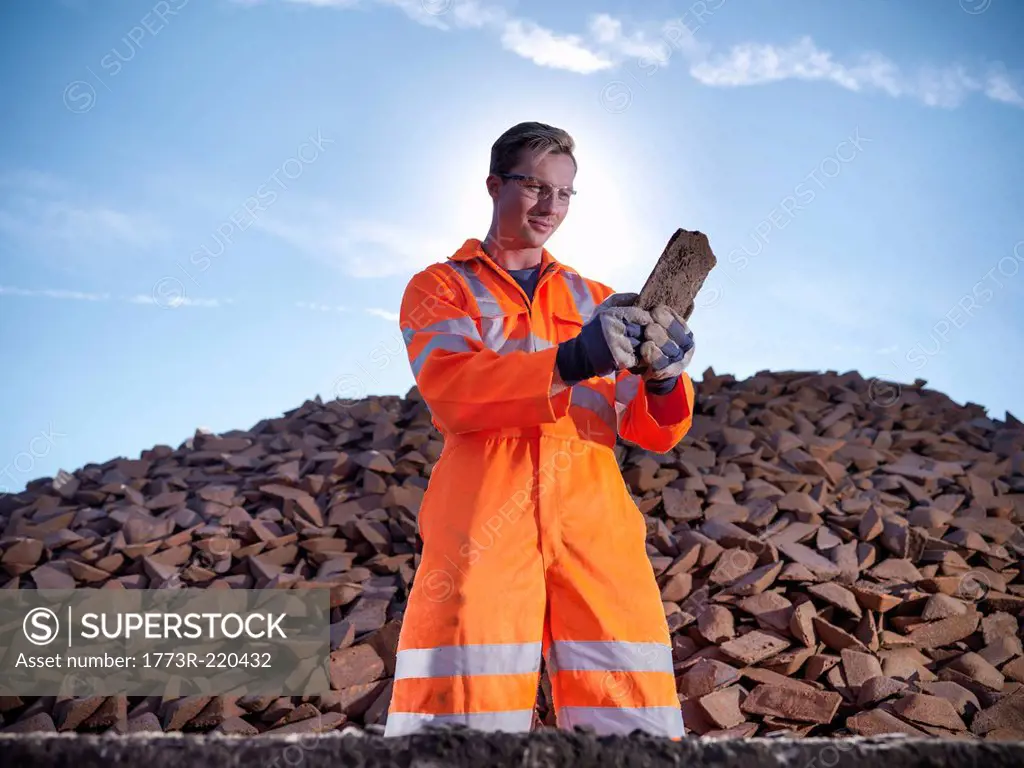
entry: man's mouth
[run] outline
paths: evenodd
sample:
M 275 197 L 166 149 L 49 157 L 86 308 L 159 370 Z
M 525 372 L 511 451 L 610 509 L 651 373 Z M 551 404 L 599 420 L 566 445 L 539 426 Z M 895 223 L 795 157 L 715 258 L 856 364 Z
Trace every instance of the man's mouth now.
M 544 232 L 550 231 L 553 227 L 553 221 L 537 219 L 532 218 L 528 219 L 529 225 L 536 230 Z

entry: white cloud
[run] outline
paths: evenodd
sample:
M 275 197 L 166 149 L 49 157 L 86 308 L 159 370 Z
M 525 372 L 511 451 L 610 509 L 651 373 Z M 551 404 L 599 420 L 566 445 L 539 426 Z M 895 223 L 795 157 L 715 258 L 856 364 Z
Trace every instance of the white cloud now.
M 44 201 L 23 198 L 0 209 L 0 231 L 12 237 L 44 241 L 55 240 L 76 245 L 96 244 L 118 242 L 136 246 L 148 245 L 164 237 L 164 232 L 156 222 L 146 215 L 127 212 L 108 207 L 59 201 Z
M 129 303 L 169 307 L 173 308 L 180 307 L 194 307 L 217 308 L 234 302 L 230 299 L 216 299 L 192 298 L 185 296 L 174 296 L 173 298 L 158 300 L 156 296 L 145 294 L 137 294 L 126 299 Z
M 314 311 L 327 313 L 332 312 L 347 312 L 352 310 L 347 306 L 305 301 L 296 301 L 295 306 L 299 308 Z M 396 313 L 385 309 L 374 307 L 363 308 L 363 312 L 370 315 L 382 318 L 389 321 L 398 322 L 401 317 Z
M 76 291 L 45 289 L 26 289 L 0 285 L 0 295 L 7 295 L 38 298 L 45 298 L 90 301 L 106 301 L 111 298 L 111 294 L 101 294 Z
M 681 19 L 672 19 L 659 24 L 649 24 L 630 33 L 625 33 L 623 22 L 607 14 L 598 14 L 590 18 L 588 28 L 596 43 L 602 46 L 618 62 L 633 58 L 639 63 L 666 65 L 673 55 L 673 49 L 678 49 L 688 58 L 692 59 L 703 55 L 707 50 L 707 46 L 698 42 L 693 30 Z
M 315 7 L 330 7 L 343 8 L 354 7 L 359 4 L 359 0 L 283 0 L 284 2 L 299 5 L 307 5 Z M 268 0 L 231 0 L 232 3 L 245 6 L 255 6 L 265 4 Z
M 118 296 L 108 293 L 94 293 L 70 290 L 48 289 L 30 289 L 0 285 L 0 296 L 14 296 L 26 298 L 46 298 L 50 299 L 95 302 L 118 302 L 136 305 L 155 306 L 165 308 L 191 307 L 202 308 L 220 308 L 237 303 L 234 299 L 208 298 L 195 298 L 184 296 L 159 296 L 152 294 L 136 294 L 129 296 Z M 321 312 L 348 312 L 353 310 L 347 306 L 307 301 L 297 301 L 293 304 L 300 309 Z M 368 314 L 380 317 L 396 323 L 399 319 L 399 315 L 384 309 L 370 307 L 362 310 Z
M 505 21 L 506 17 L 505 11 L 501 8 L 496 6 L 485 6 L 474 0 L 419 0 L 441 8 L 445 3 L 451 6 L 448 12 L 455 21 L 456 26 L 463 28 L 478 28 L 487 26 L 496 27 Z
M 735 45 L 726 52 L 714 56 L 709 45 L 699 42 L 695 35 L 710 12 L 705 6 L 699 14 L 691 7 L 682 16 L 657 24 L 632 25 L 634 30 L 627 33 L 623 21 L 603 12 L 590 17 L 584 33 L 556 32 L 526 18 L 513 17 L 501 7 L 474 0 L 364 0 L 397 8 L 415 22 L 438 29 L 486 29 L 497 37 L 504 48 L 540 66 L 587 75 L 609 70 L 632 59 L 638 64 L 666 66 L 676 50 L 690 63 L 689 74 L 701 84 L 712 87 L 752 86 L 794 80 L 830 82 L 853 92 L 877 92 L 893 97 L 913 98 L 928 106 L 953 108 L 975 93 L 999 102 L 1024 108 L 1024 95 L 999 64 L 991 65 L 986 73 L 975 76 L 959 65 L 923 66 L 909 73 L 883 54 L 869 51 L 848 62 L 838 60 L 832 52 L 818 48 L 809 36 L 789 45 L 749 42 Z M 285 0 L 290 3 L 322 7 L 348 8 L 357 5 L 359 0 Z M 255 5 L 255 0 L 234 0 L 240 4 Z
M 298 301 L 294 304 L 299 308 L 322 312 L 342 312 L 349 311 L 347 307 L 340 305 L 332 305 L 314 302 Z
M 366 308 L 366 313 L 372 315 L 377 316 L 389 321 L 396 322 L 400 321 L 400 315 L 390 311 L 378 308 Z
M 1006 74 L 998 71 L 992 71 L 985 82 L 985 95 L 994 100 L 1020 107 L 1024 107 L 1024 96 L 1018 88 L 1011 82 Z
M 70 239 L 101 240 L 107 238 L 133 244 L 143 245 L 155 239 L 159 234 L 159 228 L 148 216 L 129 213 L 101 206 L 77 205 L 72 203 L 59 202 L 46 205 L 45 211 L 48 223 L 56 226 L 58 233 Z
M 577 35 L 558 35 L 530 21 L 513 20 L 506 24 L 501 37 L 501 42 L 505 48 L 541 66 L 587 74 L 610 68 L 614 62 L 588 49 Z
M 352 7 L 358 4 L 358 0 L 287 0 L 287 2 L 310 5 L 320 7 Z M 243 3 L 251 0 L 242 0 Z
M 586 74 L 608 69 L 630 57 L 657 55 L 655 46 L 645 41 L 643 33 L 623 34 L 621 22 L 606 14 L 599 14 L 591 18 L 586 34 L 561 33 L 545 27 L 529 19 L 512 17 L 501 6 L 482 3 L 477 0 L 366 0 L 368 2 L 397 8 L 413 21 L 439 30 L 464 29 L 487 29 L 497 36 L 503 48 L 544 67 Z M 350 8 L 359 5 L 358 0 L 284 0 L 289 3 L 319 7 Z M 262 4 L 260 0 L 233 0 L 238 4 L 252 6 Z
M 159 306 L 182 306 L 214 308 L 233 303 L 233 299 L 196 299 L 180 296 L 160 303 L 154 295 L 140 294 L 116 297 L 109 293 L 96 293 L 58 289 L 28 289 L 11 286 L 0 285 L 0 296 L 14 296 L 26 298 L 43 298 L 61 300 L 96 302 L 106 302 L 115 301 L 136 304 Z
M 974 77 L 961 65 L 941 67 L 928 66 L 909 73 L 880 53 L 870 52 L 849 63 L 838 62 L 831 52 L 818 48 L 810 37 L 804 37 L 789 46 L 749 43 L 733 46 L 728 53 L 692 63 L 689 73 L 702 84 L 721 87 L 751 86 L 793 79 L 812 81 L 826 81 L 855 92 L 881 92 L 893 97 L 912 97 L 929 106 L 949 108 L 959 106 L 970 94 L 980 92 L 992 99 L 1024 107 L 1024 100 L 1005 74 L 995 70 L 985 78 Z
M 156 219 L 145 213 L 123 210 L 89 200 L 86 192 L 76 190 L 72 185 L 48 174 L 32 171 L 13 171 L 0 175 L 0 233 L 16 238 L 39 242 L 59 242 L 64 245 L 89 247 L 119 243 L 137 247 L 147 246 L 166 237 L 166 232 Z
M 803 38 L 793 46 L 785 48 L 764 44 L 745 44 L 734 46 L 727 55 L 693 64 L 690 71 L 698 80 L 708 85 L 719 86 L 733 86 L 761 84 L 794 78 L 811 80 L 828 79 L 846 88 L 859 89 L 858 80 L 844 66 L 834 62 L 830 53 L 818 50 L 809 38 Z
M 408 230 L 378 221 L 348 219 L 335 207 L 322 203 L 305 201 L 300 205 L 293 206 L 290 216 L 280 211 L 276 217 L 263 217 L 253 225 L 354 278 L 378 278 L 407 275 L 432 263 L 447 258 L 462 241 L 428 235 L 410 223 Z

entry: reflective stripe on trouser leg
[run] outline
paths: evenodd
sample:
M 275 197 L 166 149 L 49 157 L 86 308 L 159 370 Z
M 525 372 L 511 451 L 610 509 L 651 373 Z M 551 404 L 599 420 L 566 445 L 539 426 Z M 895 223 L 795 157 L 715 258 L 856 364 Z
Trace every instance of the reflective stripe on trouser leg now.
M 409 735 L 429 726 L 461 725 L 478 730 L 528 731 L 533 723 L 547 598 L 535 518 L 527 489 L 531 488 L 533 463 L 522 458 L 531 449 L 527 442 L 482 442 L 469 445 L 452 444 L 452 467 L 471 456 L 494 473 L 502 469 L 494 484 L 468 495 L 456 482 L 465 482 L 459 470 L 440 467 L 418 512 L 424 552 L 413 582 L 400 633 L 392 697 L 385 725 L 385 736 Z M 504 460 L 490 454 L 503 451 Z
M 590 726 L 600 733 L 629 733 L 637 729 L 656 735 L 679 737 L 683 735 L 683 722 L 675 687 L 671 647 L 660 643 L 601 641 L 553 641 L 548 651 L 547 661 L 551 676 L 557 675 L 561 701 L 587 701 L 591 704 L 563 704 L 558 707 L 557 714 L 560 727 Z M 577 691 L 584 690 L 583 696 L 566 693 L 566 687 Z M 667 695 L 669 704 L 651 705 L 651 701 L 664 701 Z
M 548 572 L 549 616 L 551 643 L 547 650 L 558 727 L 588 726 L 600 733 L 628 733 L 636 729 L 661 737 L 682 738 L 684 726 L 674 674 L 669 631 L 660 592 L 646 549 L 646 523 L 630 497 L 620 474 L 611 470 L 618 465 L 613 451 L 595 449 L 573 459 L 582 466 L 573 468 L 589 482 L 559 485 L 558 534 L 562 544 Z
M 539 670 L 541 642 L 514 644 L 490 644 L 428 648 L 408 648 L 397 653 L 395 681 L 417 681 L 422 690 L 434 688 L 439 704 L 446 698 L 446 690 L 454 685 L 463 691 L 463 699 L 476 698 L 489 701 L 522 699 L 522 693 L 531 696 L 535 691 L 536 674 Z M 390 712 L 385 727 L 385 735 L 403 735 L 415 732 L 427 726 L 458 724 L 484 731 L 529 731 L 532 721 L 533 707 L 493 711 L 433 712 Z

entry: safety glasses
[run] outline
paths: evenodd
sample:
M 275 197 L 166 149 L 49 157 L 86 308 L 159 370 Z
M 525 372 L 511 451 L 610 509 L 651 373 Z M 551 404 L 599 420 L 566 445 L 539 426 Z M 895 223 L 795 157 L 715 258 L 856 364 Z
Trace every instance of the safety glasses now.
M 546 200 L 554 198 L 555 202 L 561 205 L 568 205 L 572 197 L 576 194 L 576 190 L 570 187 L 563 187 L 555 186 L 534 177 L 520 174 L 498 173 L 500 178 L 516 182 L 527 197 L 536 201 Z

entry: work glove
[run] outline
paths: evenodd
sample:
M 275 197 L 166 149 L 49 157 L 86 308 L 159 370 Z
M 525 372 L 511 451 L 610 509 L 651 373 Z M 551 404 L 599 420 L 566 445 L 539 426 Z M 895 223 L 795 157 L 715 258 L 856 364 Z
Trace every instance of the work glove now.
M 653 322 L 650 313 L 633 305 L 638 297 L 636 293 L 619 293 L 611 295 L 598 305 L 589 321 L 585 323 L 577 336 L 558 345 L 556 363 L 559 374 L 564 382 L 571 385 L 596 376 L 601 376 L 637 365 L 639 361 L 639 349 L 643 341 L 643 328 Z
M 670 393 L 676 387 L 680 375 L 684 372 L 693 356 L 695 347 L 693 335 L 686 322 L 677 312 L 667 305 L 663 304 L 654 308 L 650 313 L 653 322 L 644 327 L 644 339 L 639 350 L 639 364 L 646 367 L 642 374 L 648 392 L 661 395 Z

